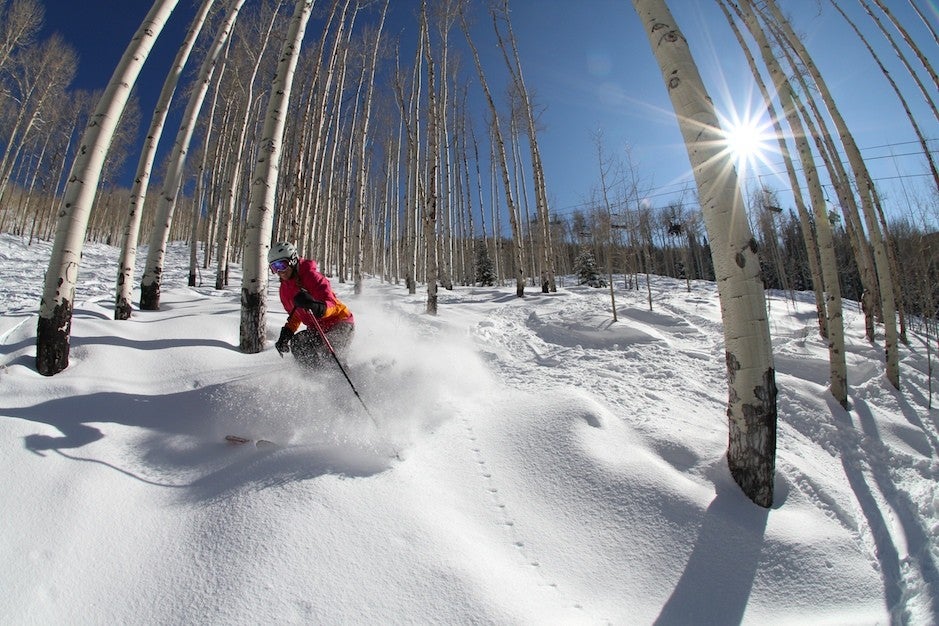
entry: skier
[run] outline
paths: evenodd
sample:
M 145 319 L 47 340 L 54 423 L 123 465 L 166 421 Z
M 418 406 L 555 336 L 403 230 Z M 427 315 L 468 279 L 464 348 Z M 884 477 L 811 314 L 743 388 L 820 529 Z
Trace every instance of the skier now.
M 280 242 L 273 245 L 268 255 L 270 270 L 280 279 L 279 294 L 282 303 L 289 316 L 275 345 L 280 355 L 290 351 L 301 365 L 313 368 L 329 358 L 329 345 L 338 353 L 347 347 L 354 335 L 354 320 L 352 312 L 337 298 L 328 279 L 318 271 L 315 261 L 299 257 L 295 246 L 288 242 Z M 297 332 L 301 324 L 306 326 L 305 330 Z

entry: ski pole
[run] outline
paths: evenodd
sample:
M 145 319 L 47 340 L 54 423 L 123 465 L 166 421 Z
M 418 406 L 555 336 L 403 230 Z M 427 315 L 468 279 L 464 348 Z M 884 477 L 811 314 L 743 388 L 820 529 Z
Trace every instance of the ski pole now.
M 315 326 L 320 336 L 340 370 L 349 384 L 353 392 L 358 399 L 366 413 L 368 415 L 377 431 L 382 433 L 377 421 L 368 408 L 349 376 L 323 330 L 316 316 L 310 311 Z M 402 460 L 399 453 L 394 445 L 388 442 L 389 447 L 399 461 Z
M 332 356 L 335 362 L 350 386 L 350 387 L 357 398 L 376 429 L 380 434 L 381 430 L 375 417 L 370 411 L 356 388 L 321 326 L 315 314 L 307 309 L 314 323 L 314 325 L 320 337 Z M 397 459 L 402 460 L 399 453 L 394 445 L 389 442 L 388 444 Z M 296 305 L 291 312 L 291 316 L 297 307 Z
M 320 336 L 331 355 L 350 386 L 355 395 L 359 400 L 365 411 L 374 423 L 375 420 L 364 401 L 355 387 L 352 381 L 338 357 L 321 326 L 316 316 L 311 311 L 310 313 L 315 326 Z

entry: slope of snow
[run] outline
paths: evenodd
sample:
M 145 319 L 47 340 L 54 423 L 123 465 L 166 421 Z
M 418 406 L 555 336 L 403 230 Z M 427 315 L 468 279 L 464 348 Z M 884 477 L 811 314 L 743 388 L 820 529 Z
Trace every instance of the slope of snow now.
M 826 393 L 826 351 L 808 294 L 771 294 L 770 309 L 779 391 L 779 433 L 775 507 L 764 511 L 743 497 L 726 470 L 726 396 L 719 305 L 713 284 L 653 278 L 653 310 L 643 291 L 616 290 L 617 322 L 611 321 L 609 292 L 568 284 L 554 293 L 514 297 L 514 287 L 442 289 L 436 318 L 424 313 L 424 296 L 372 278 L 361 296 L 334 279 L 334 287 L 356 314 L 357 332 L 345 365 L 367 411 L 337 369 L 306 374 L 272 348 L 285 316 L 274 297 L 268 298 L 268 349 L 256 355 L 238 351 L 240 275 L 227 290 L 185 286 L 187 248 L 175 243 L 169 251 L 159 312 L 136 312 L 129 322 L 112 320 L 116 250 L 89 244 L 82 262 L 68 370 L 48 379 L 34 370 L 37 309 L 50 246 L 2 234 L 0 241 L 0 465 L 6 490 L 0 608 L 6 623 L 498 623 L 503 624 L 702 623 L 936 623 L 939 516 L 939 411 L 928 409 L 927 347 L 915 333 L 901 350 L 903 390 L 892 390 L 882 375 L 881 346 L 867 343 L 856 305 L 846 307 L 852 411 L 846 412 Z M 229 433 L 272 439 L 273 447 L 229 446 L 222 438 Z

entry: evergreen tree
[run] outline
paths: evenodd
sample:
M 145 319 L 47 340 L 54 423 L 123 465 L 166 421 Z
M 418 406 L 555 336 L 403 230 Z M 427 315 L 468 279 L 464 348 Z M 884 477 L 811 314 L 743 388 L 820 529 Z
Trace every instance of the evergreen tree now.
M 488 252 L 488 249 L 484 241 L 476 241 L 475 269 L 475 283 L 481 286 L 494 286 L 496 279 L 493 264 Z
M 592 287 L 598 288 L 606 286 L 606 281 L 599 271 L 595 257 L 591 251 L 584 248 L 575 260 L 575 271 L 578 277 L 578 284 L 585 284 Z

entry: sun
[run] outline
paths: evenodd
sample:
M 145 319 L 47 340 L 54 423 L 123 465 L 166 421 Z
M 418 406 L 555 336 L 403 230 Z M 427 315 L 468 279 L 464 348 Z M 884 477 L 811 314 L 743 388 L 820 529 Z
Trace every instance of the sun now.
M 731 119 L 724 121 L 723 141 L 725 142 L 725 148 L 739 170 L 752 170 L 761 163 L 766 164 L 769 155 L 772 151 L 771 141 L 775 138 L 768 123 L 763 121 L 757 116 L 748 114 L 740 117 L 733 115 Z
M 765 148 L 761 131 L 758 125 L 750 121 L 727 130 L 725 136 L 728 148 L 736 160 L 743 160 L 750 159 L 763 153 Z

